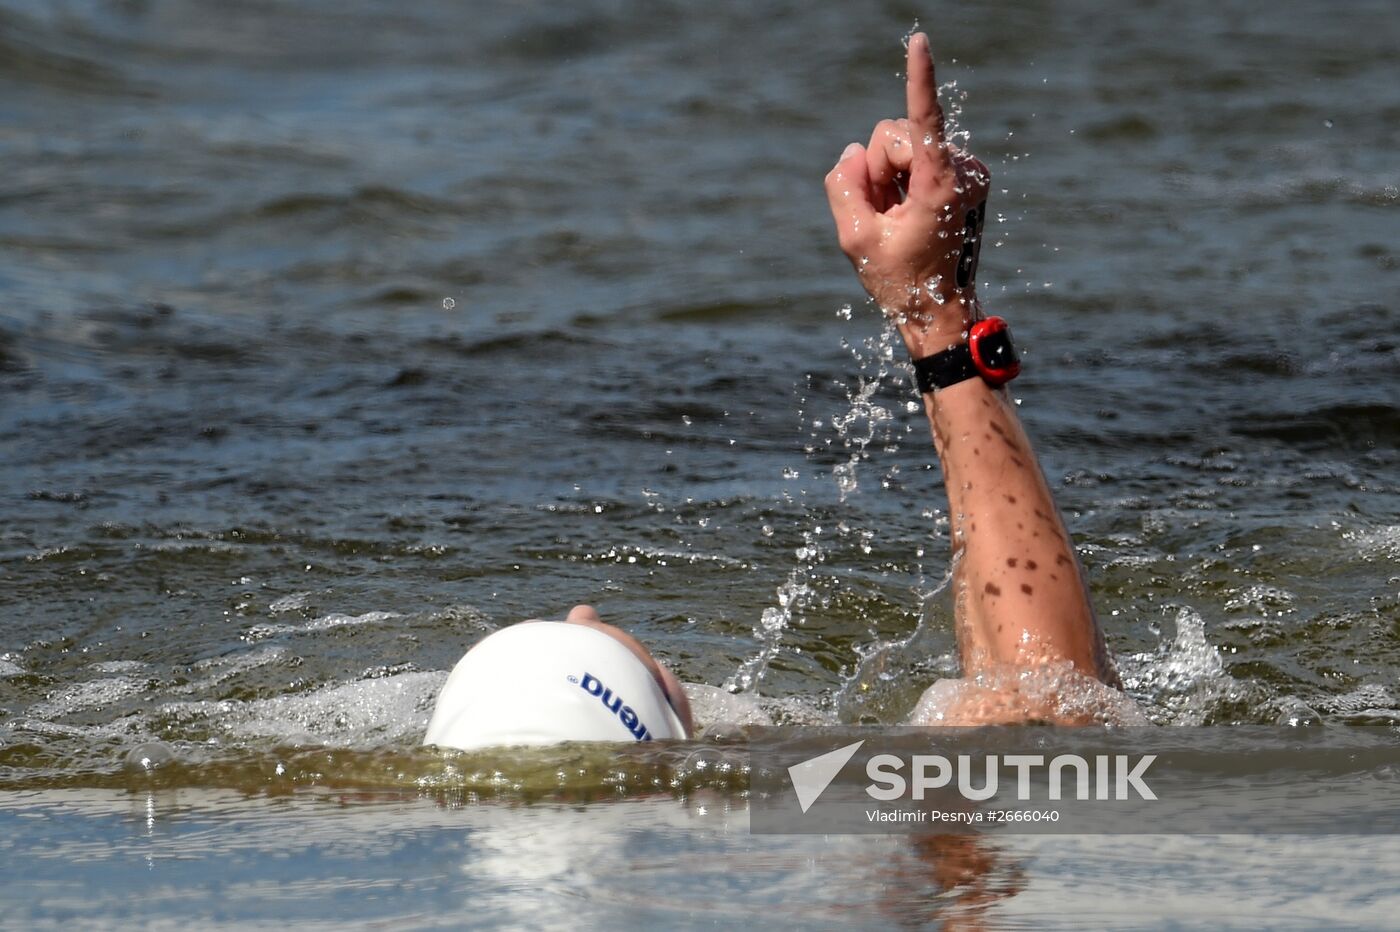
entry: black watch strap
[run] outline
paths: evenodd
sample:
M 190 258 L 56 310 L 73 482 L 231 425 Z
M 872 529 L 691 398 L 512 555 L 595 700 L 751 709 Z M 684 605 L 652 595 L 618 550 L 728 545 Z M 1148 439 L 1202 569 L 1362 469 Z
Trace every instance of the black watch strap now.
M 976 377 L 979 373 L 973 361 L 970 349 L 966 344 L 962 344 L 913 362 L 919 391 L 924 394 Z

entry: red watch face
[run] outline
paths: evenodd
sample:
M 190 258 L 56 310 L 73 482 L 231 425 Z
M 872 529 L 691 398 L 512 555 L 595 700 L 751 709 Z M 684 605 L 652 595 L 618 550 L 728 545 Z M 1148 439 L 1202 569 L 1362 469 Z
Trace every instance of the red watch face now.
M 968 346 L 973 363 L 984 380 L 994 386 L 1003 385 L 1015 378 L 1020 372 L 1020 363 L 1011 342 L 1009 329 L 1004 319 L 997 317 L 990 317 L 973 324 L 969 331 Z

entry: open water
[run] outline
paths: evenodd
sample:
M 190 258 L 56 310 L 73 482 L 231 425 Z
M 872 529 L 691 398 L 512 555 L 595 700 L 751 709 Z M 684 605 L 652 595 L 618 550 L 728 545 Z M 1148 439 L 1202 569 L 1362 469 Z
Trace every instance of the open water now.
M 812 925 L 1380 927 L 1394 922 L 1400 845 L 1389 839 L 1015 838 L 957 851 L 912 849 L 904 840 L 750 837 L 740 773 L 698 766 L 692 745 L 621 756 L 566 750 L 506 761 L 418 749 L 436 689 L 467 645 L 496 627 L 589 601 L 651 645 L 688 682 L 711 743 L 750 723 L 899 722 L 927 684 L 955 670 L 941 485 L 908 377 L 835 245 L 820 180 L 844 146 L 902 107 L 901 37 L 917 24 L 932 34 L 948 105 L 995 176 L 980 290 L 989 309 L 1012 320 L 1026 367 L 1013 392 L 1078 541 L 1105 630 L 1130 692 L 1159 724 L 1400 723 L 1400 80 L 1400 22 L 1389 2 L 735 3 L 178 0 L 0 0 L 0 899 L 8 926 L 547 925 L 559 923 Z

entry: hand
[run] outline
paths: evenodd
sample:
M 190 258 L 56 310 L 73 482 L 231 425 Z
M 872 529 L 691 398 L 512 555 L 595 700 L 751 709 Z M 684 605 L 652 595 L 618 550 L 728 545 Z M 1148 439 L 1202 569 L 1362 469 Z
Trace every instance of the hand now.
M 911 355 L 918 359 L 965 341 L 964 333 L 977 314 L 975 274 L 991 174 L 983 162 L 947 143 L 927 35 L 915 33 L 908 42 L 907 119 L 880 121 L 867 148 L 853 142 L 826 178 L 826 188 L 841 247 L 853 263 L 862 284 L 886 314 L 895 319 Z

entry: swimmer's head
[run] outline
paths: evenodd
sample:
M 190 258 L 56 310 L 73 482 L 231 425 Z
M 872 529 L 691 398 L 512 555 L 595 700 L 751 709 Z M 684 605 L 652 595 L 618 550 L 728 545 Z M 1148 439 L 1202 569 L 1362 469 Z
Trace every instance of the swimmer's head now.
M 692 730 L 690 710 L 679 681 L 632 636 L 602 621 L 590 606 L 577 606 L 564 622 L 526 621 L 495 632 L 474 646 L 455 667 L 440 692 L 424 743 L 460 749 L 513 745 L 543 745 L 569 741 L 638 741 L 685 738 Z

